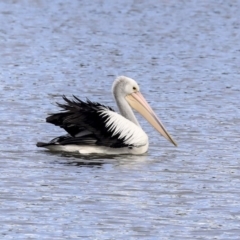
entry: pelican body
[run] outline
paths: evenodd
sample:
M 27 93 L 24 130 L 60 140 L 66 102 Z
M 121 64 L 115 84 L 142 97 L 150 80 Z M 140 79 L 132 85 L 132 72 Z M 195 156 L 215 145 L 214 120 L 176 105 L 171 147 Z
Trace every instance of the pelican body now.
M 46 148 L 53 151 L 75 152 L 81 154 L 142 154 L 147 152 L 149 144 L 148 137 L 139 124 L 134 114 L 132 108 L 137 111 L 162 135 L 176 146 L 176 143 L 164 127 L 140 92 L 140 88 L 136 81 L 128 77 L 120 76 L 114 82 L 112 88 L 113 95 L 121 114 L 116 113 L 112 108 L 103 105 L 99 103 L 88 101 L 84 102 L 74 95 L 72 101 L 63 95 L 64 104 L 56 103 L 63 111 L 59 113 L 50 114 L 46 119 L 47 122 L 65 129 L 68 134 L 52 139 L 49 143 L 38 142 L 36 146 Z

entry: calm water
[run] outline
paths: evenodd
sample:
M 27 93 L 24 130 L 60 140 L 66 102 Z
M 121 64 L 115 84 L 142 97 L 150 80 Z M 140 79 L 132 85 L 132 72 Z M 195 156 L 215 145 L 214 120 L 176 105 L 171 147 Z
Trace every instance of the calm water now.
M 174 239 L 240 239 L 240 153 L 239 149 L 240 131 L 240 26 L 240 1 L 176 1 L 133 1 L 129 0 L 107 1 L 72 1 L 10 0 L 0 2 L 0 87 L 1 91 L 0 180 L 0 239 L 131 239 Z M 78 157 L 59 153 L 55 154 L 34 147 L 38 140 L 48 140 L 63 133 L 61 129 L 45 123 L 47 113 L 56 111 L 55 101 L 61 101 L 61 94 L 69 96 L 73 94 L 115 107 L 110 90 L 112 82 L 117 75 L 125 75 L 136 79 L 140 84 L 143 93 L 180 146 L 175 148 L 156 132 L 141 117 L 140 121 L 150 138 L 150 150 L 145 156 L 89 157 Z

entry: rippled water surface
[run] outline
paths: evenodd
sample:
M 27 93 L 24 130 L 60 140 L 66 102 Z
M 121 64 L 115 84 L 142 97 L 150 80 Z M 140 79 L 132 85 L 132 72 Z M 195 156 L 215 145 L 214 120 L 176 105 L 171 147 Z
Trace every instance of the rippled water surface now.
M 126 0 L 66 1 L 60 0 L 46 1 L 11 0 L 0 2 L 0 91 L 1 102 L 0 107 L 1 132 L 0 139 L 0 224 L 0 239 L 7 239 L 173 239 L 240 239 L 240 153 L 239 148 L 240 126 L 240 24 L 240 1 L 176 1 L 142 1 Z M 87 157 L 73 156 L 59 153 L 55 154 L 36 148 L 35 143 L 40 140 L 45 141 L 62 134 L 63 130 L 45 123 L 46 113 L 58 111 L 54 103 L 61 100 L 62 93 L 68 96 L 74 94 L 81 98 L 88 98 L 116 108 L 111 95 L 111 85 L 116 75 L 125 75 L 136 79 L 140 84 L 142 92 L 178 143 L 178 148 L 174 147 L 156 132 L 141 117 L 140 122 L 150 138 L 150 150 L 145 156 Z

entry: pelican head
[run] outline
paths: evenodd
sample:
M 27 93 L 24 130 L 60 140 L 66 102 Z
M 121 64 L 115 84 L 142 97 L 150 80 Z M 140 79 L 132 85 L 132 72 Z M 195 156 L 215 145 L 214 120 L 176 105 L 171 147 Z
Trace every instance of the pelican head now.
M 130 78 L 124 76 L 120 76 L 114 81 L 112 89 L 114 95 L 116 99 L 119 99 L 124 98 L 130 106 L 132 108 L 139 112 L 160 134 L 176 146 L 178 145 L 176 143 L 171 136 L 167 131 L 152 109 L 143 96 L 140 92 L 140 88 L 136 81 Z

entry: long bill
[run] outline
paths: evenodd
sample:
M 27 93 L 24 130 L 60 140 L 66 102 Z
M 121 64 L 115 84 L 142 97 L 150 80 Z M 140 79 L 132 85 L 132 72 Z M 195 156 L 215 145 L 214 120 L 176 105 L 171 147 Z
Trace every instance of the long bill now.
M 140 113 L 159 133 L 176 146 L 177 146 L 177 144 L 173 139 L 171 136 L 167 131 L 150 106 L 140 92 L 135 92 L 131 94 L 130 94 L 125 97 L 130 106 Z

